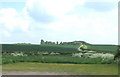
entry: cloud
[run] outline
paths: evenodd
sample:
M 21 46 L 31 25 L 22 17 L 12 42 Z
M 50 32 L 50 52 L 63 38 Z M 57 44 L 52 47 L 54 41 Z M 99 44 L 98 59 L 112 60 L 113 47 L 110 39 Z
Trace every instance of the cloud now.
M 104 12 L 109 11 L 115 8 L 117 4 L 118 3 L 108 2 L 86 2 L 85 4 L 85 8 L 86 7 L 90 9 L 92 9 L 99 12 L 103 12 L 106 11 Z
M 18 14 L 16 10 L 12 8 L 8 8 L 4 9 L 1 9 L 0 12 L 0 23 L 3 25 L 0 25 L 1 26 L 5 26 L 7 29 L 12 30 L 13 30 L 13 29 L 16 25 L 15 26 L 16 21 L 15 23 L 16 19 L 17 18 L 15 18 Z
M 90 9 L 84 6 L 86 2 L 86 1 L 81 2 L 76 2 L 72 3 L 72 0 L 64 2 L 64 1 L 58 2 L 54 2 L 54 5 L 52 2 L 46 1 L 45 2 L 41 0 L 41 1 L 34 4 L 38 6 L 33 8 L 39 8 L 40 10 L 40 11 L 33 11 L 37 14 L 41 14 L 41 9 L 46 10 L 44 11 L 48 13 L 47 14 L 57 18 L 60 20 L 58 20 L 48 24 L 40 24 L 41 22 L 36 24 L 32 29 L 34 28 L 34 32 L 36 30 L 42 33 L 40 34 L 44 36 L 43 38 L 45 39 L 49 38 L 49 40 L 70 41 L 79 40 L 83 40 L 87 41 L 91 43 L 116 43 L 117 45 L 117 30 L 116 32 L 117 26 L 117 8 L 111 8 L 110 10 L 107 6 L 106 8 L 108 12 L 105 11 L 105 9 L 103 10 L 98 9 L 100 8 L 95 8 L 97 10 L 91 10 L 91 9 L 95 9 L 93 8 Z M 61 3 L 63 2 L 65 3 L 61 6 Z M 66 5 L 67 2 L 70 2 L 67 6 Z M 109 5 L 110 7 L 109 2 L 106 5 Z M 69 9 L 65 11 L 64 10 L 68 8 Z M 47 23 L 47 21 L 43 22 L 46 23 Z M 96 3 L 98 2 L 94 2 L 92 3 Z M 68 7 L 70 6 L 70 10 Z M 31 7 L 29 8 L 32 8 L 32 4 Z M 57 5 L 56 6 L 56 7 L 53 6 Z M 98 6 L 96 5 L 95 5 L 96 7 Z M 102 39 L 97 39 L 100 38 Z M 53 1 L 55 0 L 51 0 Z M 40 4 L 41 2 L 41 6 Z M 106 4 L 102 4 L 104 5 Z M 116 7 L 116 5 L 114 6 Z
M 22 12 L 18 12 L 16 9 L 12 8 L 2 8 L 4 9 L 0 9 L 0 42 L 3 43 L 9 43 L 26 42 L 39 43 L 39 41 L 34 39 L 40 34 L 40 33 L 30 29 L 31 26 L 35 27 L 34 26 L 36 25 L 36 21 L 35 23 L 28 15 L 28 13 L 26 9 L 27 8 L 22 8 L 24 9 L 20 11 Z
M 86 0 L 81 0 L 83 1 L 77 0 L 62 0 L 58 1 L 54 0 L 33 0 L 33 2 L 28 2 L 26 6 L 19 12 L 16 9 L 12 8 L 6 8 L 0 9 L 0 28 L 2 33 L 1 34 L 3 37 L 3 41 L 8 43 L 9 42 L 24 42 L 39 43 L 40 39 L 55 41 L 68 41 L 81 40 L 86 41 L 90 43 L 110 43 L 117 44 L 117 24 L 117 8 L 112 8 L 107 12 L 103 10 L 102 11 L 102 12 L 98 10 L 91 10 L 95 8 L 93 6 L 90 10 L 88 7 L 85 7 Z M 98 9 L 100 8 L 96 8 L 94 9 Z M 12 11 L 12 15 L 11 13 Z
M 76 4 L 80 4 L 84 3 L 84 0 L 78 1 L 80 0 L 73 1 L 75 0 L 32 0 L 28 2 L 27 5 L 27 9 L 30 16 L 37 21 L 45 24 L 46 23 L 54 22 L 58 20 L 62 17 L 68 13 L 73 10 Z
M 53 40 L 57 39 L 66 41 L 83 40 L 87 41 L 91 43 L 116 43 L 117 45 L 118 39 L 117 41 L 118 36 L 116 35 L 118 35 L 117 30 L 118 26 L 117 21 L 117 9 L 114 9 L 109 12 L 105 12 L 103 13 L 99 12 L 91 11 L 85 14 L 81 14 L 84 16 L 82 16 L 77 13 L 72 14 L 64 16 L 61 20 L 52 24 L 47 25 L 49 26 L 45 26 L 49 31 L 50 29 L 49 33 L 49 37 Z M 81 11 L 83 11 L 87 9 L 83 8 L 85 9 Z
M 14 40 L 15 37 L 19 39 L 18 37 L 20 32 L 21 33 L 24 35 L 25 32 L 29 32 L 29 22 L 31 21 L 26 19 L 28 18 L 23 15 L 20 14 L 22 13 L 17 12 L 16 9 L 12 8 L 2 8 L 4 9 L 0 9 L 0 40 L 3 40 L 0 42 L 7 42 L 11 40 L 15 41 Z
M 25 20 L 24 16 L 20 15 L 20 13 L 18 13 L 15 9 L 11 8 L 6 8 L 4 9 L 0 9 L 0 23 L 3 25 L 0 25 L 1 27 L 5 27 L 8 31 L 12 31 L 16 28 L 18 27 L 24 31 L 27 31 L 28 27 L 28 23 L 26 19 Z

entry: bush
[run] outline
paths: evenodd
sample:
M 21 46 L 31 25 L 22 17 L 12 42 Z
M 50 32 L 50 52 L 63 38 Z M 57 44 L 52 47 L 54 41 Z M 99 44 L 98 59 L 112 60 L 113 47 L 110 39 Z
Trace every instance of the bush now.
M 114 60 L 110 59 L 106 60 L 108 59 L 104 59 L 104 60 L 101 58 L 86 58 L 82 57 L 78 58 L 79 57 L 73 57 L 69 55 L 46 55 L 42 56 L 4 56 L 2 60 L 4 62 L 2 64 L 14 63 L 19 62 L 33 62 L 48 63 L 67 63 L 82 64 L 109 64 L 114 62 Z

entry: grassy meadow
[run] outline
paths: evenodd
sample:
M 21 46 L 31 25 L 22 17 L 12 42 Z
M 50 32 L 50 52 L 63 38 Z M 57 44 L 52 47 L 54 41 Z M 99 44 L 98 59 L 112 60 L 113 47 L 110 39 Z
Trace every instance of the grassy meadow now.
M 49 63 L 36 63 L 30 62 L 32 63 L 17 63 L 9 64 L 5 64 L 2 66 L 3 74 L 6 74 L 7 71 L 7 74 L 12 74 L 10 73 L 14 72 L 13 74 L 17 75 L 18 74 L 22 74 L 24 72 L 37 72 L 36 74 L 40 75 L 40 74 L 44 73 L 42 74 L 49 73 L 47 74 L 51 73 L 56 74 L 60 74 L 75 75 L 117 75 L 118 73 L 118 66 L 114 64 L 65 64 Z M 32 73 L 31 74 L 32 76 Z

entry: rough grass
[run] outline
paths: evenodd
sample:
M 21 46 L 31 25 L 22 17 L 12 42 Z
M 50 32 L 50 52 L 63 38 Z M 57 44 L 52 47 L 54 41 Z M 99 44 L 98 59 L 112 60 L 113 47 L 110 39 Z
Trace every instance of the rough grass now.
M 17 74 L 17 72 L 21 72 L 22 75 L 22 72 L 37 72 L 37 74 L 41 74 L 41 72 L 49 72 L 50 75 L 50 73 L 57 74 L 61 74 L 65 73 L 71 75 L 117 75 L 118 73 L 118 66 L 114 64 L 65 64 L 49 63 L 15 63 L 11 64 L 6 64 L 2 66 L 3 73 L 8 72 L 6 73 L 10 74 L 8 73 L 12 71 L 16 73 L 14 74 Z
M 70 55 L 53 55 L 39 56 L 15 56 L 5 55 L 4 57 L 3 55 L 2 62 L 4 64 L 14 63 L 23 62 L 32 62 L 47 63 L 65 63 L 80 64 L 115 64 L 114 60 L 112 59 L 109 60 L 109 59 L 102 60 L 104 59 L 97 57 L 99 58 L 88 58 L 80 57 L 82 58 L 77 57 L 73 57 Z

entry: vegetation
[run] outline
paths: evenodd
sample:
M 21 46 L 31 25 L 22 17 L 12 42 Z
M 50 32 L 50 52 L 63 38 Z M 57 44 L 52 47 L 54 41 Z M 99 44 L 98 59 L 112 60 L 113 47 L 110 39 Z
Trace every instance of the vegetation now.
M 22 54 L 18 54 L 20 55 L 15 56 L 17 55 L 4 55 L 2 59 L 3 59 L 2 63 L 5 64 L 11 63 L 24 62 L 32 62 L 47 63 L 65 63 L 80 64 L 113 64 L 117 63 L 113 60 L 113 56 L 109 55 L 107 57 L 105 53 L 105 57 L 102 53 L 101 55 L 95 54 L 97 55 L 93 54 L 92 56 L 87 56 L 89 55 L 85 54 L 80 57 L 73 54 L 74 55 L 69 54 L 65 55 L 55 54 L 50 54 L 48 55 L 44 54 L 33 56 L 34 55 L 29 55 L 29 56 L 24 54 L 24 55 Z
M 79 46 L 81 45 L 80 49 L 85 50 L 91 51 L 92 50 L 104 53 L 105 52 L 109 53 L 108 52 L 113 54 L 117 52 L 117 46 L 115 45 L 94 45 L 87 43 L 83 41 L 64 42 L 58 43 L 57 41 L 56 43 L 54 42 L 41 40 L 41 44 L 39 45 L 32 44 L 28 43 L 8 44 L 2 44 L 2 53 L 3 57 L 2 58 L 3 64 L 13 63 L 20 62 L 32 62 L 49 63 L 67 63 L 84 64 L 107 64 L 114 63 L 116 62 L 112 59 L 108 59 L 104 60 L 103 59 L 99 57 L 93 58 L 92 56 L 96 57 L 94 56 L 96 55 L 88 56 L 90 57 L 86 57 L 85 58 L 86 54 L 84 55 L 80 55 L 83 57 L 73 57 L 73 54 L 76 54 L 82 52 L 78 50 Z M 104 55 L 103 53 L 102 55 Z
M 89 44 L 88 49 L 96 51 L 100 51 L 109 52 L 116 52 L 118 48 L 118 46 L 116 45 L 97 45 L 91 44 L 93 45 L 90 45 Z
M 32 53 L 41 52 L 54 52 L 65 53 L 69 53 L 78 52 L 77 47 L 79 46 L 66 45 L 68 46 L 58 45 L 35 45 L 31 44 L 33 45 L 28 45 L 14 44 L 3 44 L 2 47 L 3 53 L 2 51 L 3 55 L 5 53 L 10 53 L 22 51 L 27 53 L 28 52 L 34 52 Z
M 2 66 L 2 71 L 3 73 L 7 71 L 9 71 L 7 72 L 9 75 L 9 72 L 16 72 L 16 73 L 13 74 L 18 74 L 17 72 L 19 72 L 20 74 L 21 71 L 26 73 L 31 71 L 34 72 L 38 72 L 38 74 L 41 74 L 41 72 L 45 73 L 44 72 L 54 73 L 52 72 L 60 74 L 64 73 L 63 74 L 65 73 L 69 75 L 118 75 L 118 66 L 114 64 L 64 64 L 60 63 L 62 64 L 54 63 L 37 63 L 33 62 L 35 63 L 31 62 L 33 63 L 29 62 L 31 63 L 18 63 L 10 64 L 6 64 Z M 31 75 L 33 74 L 31 73 L 30 73 Z
M 57 42 L 45 41 L 42 39 L 40 43 L 42 45 L 80 45 L 81 43 L 88 44 L 90 44 L 83 41 L 79 41 L 67 42 L 60 42 L 60 44 L 57 40 Z

